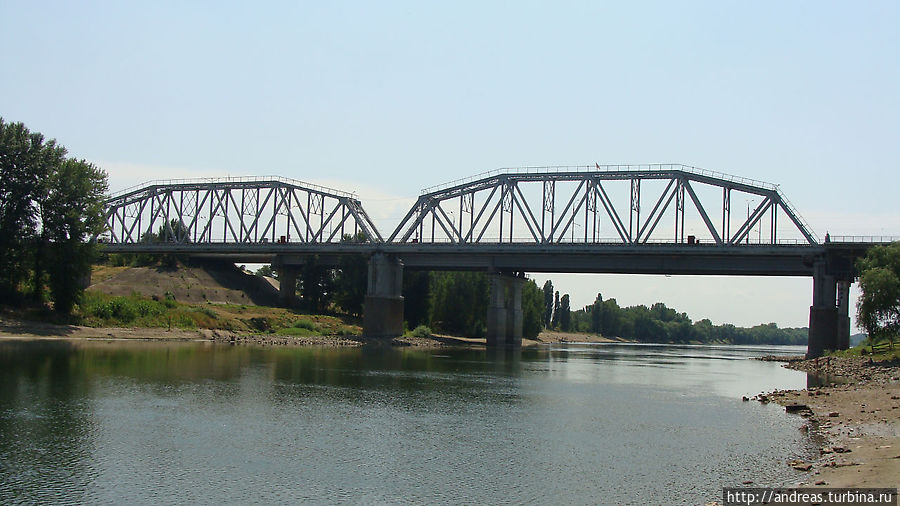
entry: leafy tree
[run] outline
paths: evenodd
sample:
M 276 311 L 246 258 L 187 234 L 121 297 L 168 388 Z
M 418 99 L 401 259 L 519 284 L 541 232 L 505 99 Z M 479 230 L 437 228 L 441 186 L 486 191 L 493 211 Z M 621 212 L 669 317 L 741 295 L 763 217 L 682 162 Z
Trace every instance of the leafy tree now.
M 470 336 L 483 336 L 486 328 L 486 310 L 488 306 L 489 292 L 489 279 L 487 274 L 482 272 L 432 272 L 431 277 L 429 317 L 432 327 L 445 331 L 459 333 Z
M 272 268 L 270 264 L 267 264 L 260 267 L 255 273 L 255 275 L 263 277 L 269 277 L 277 279 L 277 272 Z
M 882 339 L 889 339 L 892 349 L 894 340 L 900 330 L 900 241 L 886 246 L 876 246 L 870 249 L 865 257 L 858 260 L 857 265 L 859 276 L 860 297 L 857 303 L 857 320 L 869 336 L 870 344 Z
M 332 302 L 334 283 L 334 270 L 326 267 L 319 264 L 316 256 L 313 255 L 308 257 L 301 270 L 297 280 L 302 302 L 308 310 L 316 312 L 324 312 Z
M 429 272 L 408 270 L 403 273 L 404 314 L 410 328 L 414 328 L 420 325 L 431 325 L 429 318 L 429 312 L 431 284 L 431 277 Z
M 543 323 L 544 327 L 550 327 L 552 322 L 554 303 L 554 291 L 552 281 L 548 279 L 544 284 L 542 289 L 543 295 Z
M 367 288 L 368 264 L 365 256 L 359 255 L 346 256 L 341 259 L 339 268 L 335 274 L 334 289 L 334 299 L 337 305 L 347 313 L 357 316 L 362 314 Z M 346 233 L 342 238 L 342 242 L 366 242 L 365 233 L 359 232 L 356 237 Z
M 53 140 L 46 141 L 42 134 L 30 131 L 21 123 L 6 123 L 0 116 L 0 302 L 10 302 L 20 299 L 20 285 L 27 278 L 29 256 L 33 251 L 32 247 L 38 224 L 34 202 L 42 200 L 45 194 L 44 185 L 50 174 L 64 159 L 66 151 Z M 39 293 L 43 278 L 39 271 L 36 287 Z M 37 265 L 38 271 L 43 270 L 41 265 Z
M 536 338 L 543 328 L 543 324 L 545 313 L 545 291 L 538 288 L 536 284 L 532 279 L 523 284 L 522 291 L 523 331 L 523 337 L 531 339 Z
M 50 260 L 49 279 L 55 311 L 68 313 L 79 300 L 97 253 L 96 242 L 88 240 L 102 233 L 105 226 L 103 203 L 108 186 L 106 173 L 101 169 L 83 160 L 79 161 L 69 159 L 61 163 L 46 181 L 46 197 L 41 205 L 42 229 L 41 237 L 50 240 Z

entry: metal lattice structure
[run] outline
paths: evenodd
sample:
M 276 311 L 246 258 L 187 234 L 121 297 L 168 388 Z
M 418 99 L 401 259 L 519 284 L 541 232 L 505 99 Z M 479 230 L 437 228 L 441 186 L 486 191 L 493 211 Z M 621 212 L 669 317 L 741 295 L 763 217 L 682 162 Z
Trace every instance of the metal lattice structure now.
M 384 242 L 382 238 L 355 195 L 282 177 L 262 177 L 164 181 L 156 181 L 124 191 L 107 199 L 107 240 L 112 244 L 134 244 L 148 241 L 185 244 L 236 243 L 325 243 L 340 242 L 346 234 L 359 235 L 367 242 Z
M 567 242 L 641 244 L 650 242 L 685 243 L 686 215 L 693 234 L 687 236 L 688 245 L 700 240 L 717 245 L 734 245 L 753 242 L 759 244 L 818 244 L 817 238 L 775 185 L 726 175 L 683 165 L 655 164 L 507 169 L 425 190 L 389 238 L 388 242 L 407 243 L 451 242 L 456 244 L 507 243 L 553 244 Z M 747 217 L 732 211 L 732 202 L 747 202 Z M 666 215 L 674 225 L 670 230 L 659 226 Z

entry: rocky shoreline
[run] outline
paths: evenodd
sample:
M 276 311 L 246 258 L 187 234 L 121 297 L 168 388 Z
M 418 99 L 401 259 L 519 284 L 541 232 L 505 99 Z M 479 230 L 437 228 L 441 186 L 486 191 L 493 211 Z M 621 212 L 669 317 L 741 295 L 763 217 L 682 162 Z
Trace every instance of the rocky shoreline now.
M 808 478 L 799 484 L 807 486 L 846 487 L 900 487 L 900 361 L 875 361 L 869 358 L 851 357 L 827 357 L 807 360 L 802 357 L 763 357 L 762 360 L 785 362 L 784 367 L 809 373 L 812 379 L 809 387 L 802 390 L 790 390 L 762 393 L 744 401 L 775 402 L 785 407 L 786 411 L 807 420 L 800 430 L 806 430 L 821 444 L 819 457 L 811 461 L 793 461 L 785 463 L 801 471 L 809 472 Z

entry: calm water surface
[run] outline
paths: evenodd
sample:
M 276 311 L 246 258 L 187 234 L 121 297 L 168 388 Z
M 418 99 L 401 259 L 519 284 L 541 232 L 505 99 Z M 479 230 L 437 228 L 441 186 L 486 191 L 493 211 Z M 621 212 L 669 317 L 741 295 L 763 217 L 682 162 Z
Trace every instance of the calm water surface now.
M 740 397 L 771 389 L 805 387 L 806 375 L 747 358 L 768 353 L 802 353 L 803 348 L 713 347 L 622 345 L 563 345 L 499 353 L 481 350 L 276 349 L 196 343 L 32 342 L 5 341 L 0 346 L 0 503 L 70 503 L 199 504 L 297 502 L 331 504 L 438 503 L 495 504 L 698 504 L 721 496 L 721 487 L 751 479 L 760 486 L 789 484 L 800 478 L 784 461 L 811 455 L 814 446 L 799 429 L 803 421 L 775 406 L 741 402 Z

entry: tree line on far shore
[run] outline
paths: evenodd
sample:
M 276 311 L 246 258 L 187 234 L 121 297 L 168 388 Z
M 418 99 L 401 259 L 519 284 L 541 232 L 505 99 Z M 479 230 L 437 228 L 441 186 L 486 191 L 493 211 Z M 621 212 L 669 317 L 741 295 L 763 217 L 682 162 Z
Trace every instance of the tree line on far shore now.
M 527 280 L 523 286 L 522 301 L 524 337 L 534 338 L 544 329 L 568 332 L 583 332 L 641 342 L 676 343 L 788 344 L 802 345 L 806 343 L 808 330 L 804 328 L 779 328 L 774 322 L 745 329 L 730 324 L 714 325 L 707 318 L 693 322 L 687 314 L 680 313 L 660 302 L 649 307 L 642 305 L 621 308 L 613 298 L 604 300 L 599 294 L 593 304 L 574 311 L 570 308 L 570 296 L 555 291 L 551 280 L 547 280 L 540 289 L 533 280 Z M 405 300 L 404 313 L 409 329 L 423 324 L 437 331 L 476 337 L 484 336 L 490 291 L 490 278 L 486 272 L 429 272 L 408 270 L 404 272 L 403 293 Z M 333 269 L 317 266 L 314 259 L 305 266 L 298 277 L 297 287 L 301 302 L 310 311 L 335 310 L 361 316 L 365 295 L 367 267 L 364 258 L 345 258 L 343 268 Z M 261 275 L 278 275 L 268 265 L 257 271 Z
M 17 305 L 31 301 L 40 304 L 51 301 L 56 312 L 69 313 L 79 300 L 96 254 L 96 245 L 91 239 L 103 231 L 104 225 L 103 202 L 107 187 L 107 175 L 103 170 L 88 162 L 67 157 L 67 150 L 53 139 L 47 140 L 41 133 L 32 132 L 21 123 L 7 123 L 0 117 L 0 304 Z

